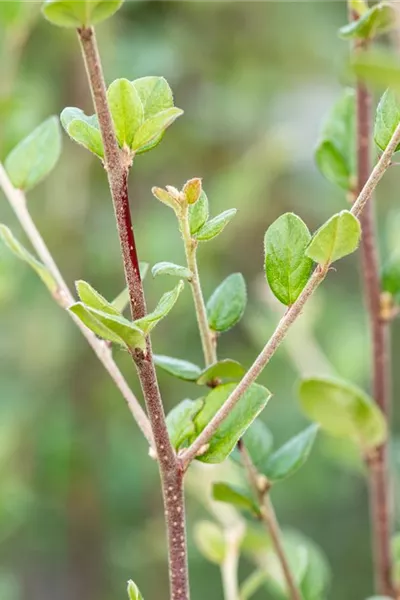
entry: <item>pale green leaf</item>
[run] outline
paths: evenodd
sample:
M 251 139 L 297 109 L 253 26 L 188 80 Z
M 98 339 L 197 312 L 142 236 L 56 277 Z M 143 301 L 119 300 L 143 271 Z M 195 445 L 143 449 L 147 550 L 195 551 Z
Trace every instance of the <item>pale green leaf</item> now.
M 223 332 L 233 327 L 242 318 L 246 305 L 247 299 L 246 284 L 242 274 L 236 273 L 227 277 L 215 290 L 207 303 L 207 310 L 208 322 L 211 329 L 218 332 Z
M 258 468 L 263 464 L 271 453 L 273 445 L 273 437 L 271 432 L 261 419 L 256 419 L 247 430 L 242 439 L 243 444 L 254 465 Z M 232 459 L 238 464 L 243 464 L 242 457 L 240 451 L 236 448 L 232 453 L 230 457 Z
M 47 268 L 30 253 L 13 235 L 11 231 L 7 226 L 0 224 L 0 237 L 8 249 L 17 257 L 28 264 L 37 274 L 50 291 L 52 293 L 56 291 L 57 285 L 53 277 Z
M 124 0 L 46 0 L 43 5 L 42 11 L 47 20 L 56 25 L 71 28 L 93 25 L 102 21 L 110 17 L 119 9 Z
M 195 433 L 194 419 L 203 406 L 203 400 L 200 399 L 195 401 L 189 400 L 183 400 L 168 413 L 166 420 L 169 435 L 172 446 L 177 450 L 183 446 Z
M 384 151 L 388 145 L 396 129 L 400 122 L 400 108 L 399 93 L 389 89 L 387 89 L 382 96 L 377 108 L 374 131 L 374 136 L 375 142 L 380 149 Z M 400 144 L 396 147 L 396 151 L 400 150 Z
M 174 106 L 173 96 L 171 88 L 165 78 L 157 76 L 146 76 L 132 81 L 132 83 L 136 89 L 140 97 L 144 111 L 144 117 L 146 120 Z
M 339 34 L 342 39 L 372 39 L 379 35 L 383 34 L 395 28 L 396 24 L 394 9 L 388 2 L 380 2 L 370 8 L 358 19 L 352 21 L 339 29 Z
M 164 294 L 161 298 L 155 310 L 140 319 L 135 321 L 135 325 L 147 334 L 157 325 L 159 321 L 166 317 L 176 302 L 184 286 L 183 281 L 180 281 L 178 285 L 171 291 Z
M 92 311 L 82 303 L 78 302 L 69 307 L 69 311 L 75 315 L 84 325 L 94 333 L 101 338 L 111 342 L 116 343 L 122 346 L 126 345 L 123 339 L 111 329 L 106 326 L 102 321 L 92 314 Z
M 209 204 L 207 196 L 203 189 L 199 198 L 196 203 L 189 205 L 189 221 L 190 231 L 192 235 L 198 232 L 203 226 L 206 222 L 208 218 L 209 214 Z
M 272 453 L 260 468 L 270 481 L 277 481 L 282 480 L 292 475 L 300 468 L 301 468 L 308 458 L 315 440 L 318 428 L 318 425 L 312 425 L 305 430 L 291 439 L 276 451 Z
M 312 260 L 305 255 L 305 251 L 311 239 L 311 235 L 306 225 L 299 217 L 292 213 L 286 213 L 277 219 L 268 229 L 265 235 L 264 245 L 265 251 L 265 267 L 267 279 L 273 293 L 283 304 L 290 305 L 294 303 L 307 283 L 312 269 Z
M 154 355 L 154 361 L 156 365 L 177 378 L 188 381 L 196 381 L 201 373 L 201 369 L 196 365 L 187 361 L 163 355 Z
M 144 120 L 144 112 L 142 103 L 138 92 L 133 84 L 126 79 L 121 78 L 114 81 L 109 87 L 107 91 L 107 98 L 114 125 L 117 139 L 121 149 L 124 145 L 130 148 L 133 142 L 134 137 Z
M 200 376 L 197 380 L 197 384 L 202 385 L 206 385 L 219 380 L 232 380 L 237 381 L 241 379 L 246 372 L 246 369 L 237 361 L 230 359 L 224 359 L 209 366 L 202 371 Z
M 378 446 L 385 441 L 387 433 L 385 418 L 379 408 L 372 399 L 359 388 L 340 380 L 319 378 L 305 379 L 301 384 L 299 392 L 301 405 L 306 415 L 312 420 L 320 424 L 321 428 L 334 436 L 348 438 L 357 443 L 363 450 Z
M 80 280 L 75 282 L 77 292 L 80 299 L 87 307 L 99 310 L 115 315 L 120 315 L 120 312 L 109 302 L 101 295 L 88 283 L 82 280 Z
M 152 273 L 153 277 L 160 275 L 170 275 L 189 280 L 192 278 L 192 274 L 190 270 L 186 267 L 182 266 L 169 262 L 164 261 L 154 265 L 152 268 Z
M 131 580 L 128 581 L 127 593 L 128 591 L 129 600 L 143 600 L 143 596 L 141 594 L 139 589 L 135 583 Z
M 77 143 L 83 146 L 97 156 L 102 159 L 104 158 L 104 150 L 100 132 L 96 115 L 88 116 L 80 109 L 73 107 L 67 107 L 62 112 L 60 118 L 62 124 L 65 130 L 72 139 Z
M 352 59 L 351 67 L 355 75 L 363 81 L 380 89 L 389 87 L 400 91 L 400 64 L 398 59 L 398 55 L 393 52 L 386 50 L 374 50 L 355 53 Z
M 60 156 L 61 150 L 61 138 L 58 120 L 54 115 L 45 121 L 39 126 L 27 137 L 20 142 L 10 153 L 5 160 L 4 165 L 8 175 L 14 187 L 28 192 L 47 176 L 55 166 Z
M 171 107 L 146 120 L 137 131 L 130 148 L 138 153 L 148 150 L 148 145 L 160 138 L 160 137 L 164 132 L 177 118 L 183 114 L 182 110 L 175 107 Z
M 226 459 L 230 454 L 236 445 L 238 441 L 244 434 L 251 424 L 265 407 L 271 395 L 269 391 L 264 387 L 254 383 L 243 395 L 227 417 L 217 429 L 210 441 L 207 450 L 202 455 L 197 457 L 199 461 L 210 463 L 219 463 Z M 236 384 L 224 384 L 211 391 L 206 397 L 204 406 L 195 419 L 196 433 L 200 434 L 225 402 L 236 387 Z
M 224 560 L 226 552 L 226 544 L 223 532 L 219 526 L 212 522 L 208 521 L 200 521 L 195 524 L 194 531 L 194 539 L 197 547 L 204 557 L 211 562 L 221 565 Z
M 214 500 L 230 504 L 237 508 L 246 510 L 256 516 L 260 514 L 259 509 L 253 497 L 248 490 L 240 488 L 231 484 L 223 482 L 217 482 L 213 484 L 212 493 Z
M 346 210 L 344 210 L 333 216 L 316 231 L 309 245 L 306 250 L 306 255 L 319 264 L 326 266 L 339 259 L 355 251 L 358 247 L 361 235 L 361 228 L 359 220 L 353 214 Z
M 395 254 L 383 265 L 382 274 L 381 273 L 382 290 L 391 294 L 397 303 L 400 303 L 400 254 Z
M 225 211 L 212 219 L 206 222 L 201 228 L 195 235 L 195 238 L 200 241 L 208 241 L 218 236 L 237 213 L 237 209 L 230 209 Z

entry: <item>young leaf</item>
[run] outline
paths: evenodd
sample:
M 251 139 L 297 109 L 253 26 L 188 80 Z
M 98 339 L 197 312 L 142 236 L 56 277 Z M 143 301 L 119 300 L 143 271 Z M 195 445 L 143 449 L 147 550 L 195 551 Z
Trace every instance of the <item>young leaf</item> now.
M 256 419 L 248 429 L 242 439 L 243 443 L 255 466 L 259 468 L 271 453 L 273 445 L 273 437 L 271 432 L 261 419 Z M 242 465 L 242 460 L 239 450 L 235 455 L 234 460 Z M 232 458 L 234 453 L 233 452 L 231 456 Z
M 196 365 L 187 361 L 167 356 L 159 355 L 154 355 L 154 361 L 156 365 L 177 378 L 188 381 L 196 381 L 202 370 Z
M 355 91 L 348 88 L 334 106 L 323 127 L 320 141 L 315 152 L 315 157 L 317 165 L 322 174 L 331 182 L 346 190 L 352 189 L 354 181 L 356 169 L 355 136 Z
M 183 400 L 168 413 L 166 420 L 169 435 L 172 446 L 177 450 L 183 446 L 195 433 L 194 419 L 203 406 L 203 400 L 200 399 L 195 401 L 189 400 Z
M 169 193 L 169 191 L 162 188 L 157 187 L 153 187 L 151 191 L 152 191 L 153 196 L 163 203 L 170 207 L 175 211 L 179 210 L 180 205 L 178 199 L 173 194 Z
M 260 514 L 259 509 L 252 496 L 247 490 L 239 488 L 231 484 L 223 482 L 217 482 L 213 484 L 212 495 L 215 500 L 233 505 L 238 508 L 246 510 L 256 516 Z
M 144 117 L 146 120 L 174 106 L 173 96 L 171 88 L 165 78 L 157 76 L 146 76 L 132 81 L 133 86 L 135 87 L 141 100 L 144 112 Z
M 339 34 L 342 39 L 372 39 L 379 35 L 384 34 L 395 27 L 395 16 L 393 7 L 389 3 L 381 2 L 369 8 L 359 19 L 352 21 L 339 29 Z
M 360 79 L 378 88 L 385 88 L 390 87 L 400 92 L 400 67 L 397 55 L 392 52 L 380 50 L 372 50 L 358 53 L 353 56 L 351 67 L 355 75 Z
M 54 115 L 45 121 L 39 126 L 27 137 L 18 144 L 10 153 L 5 160 L 4 165 L 10 179 L 14 187 L 28 192 L 47 176 L 55 166 L 59 158 L 61 151 L 61 138 L 58 120 Z
M 395 130 L 400 122 L 400 104 L 398 96 L 398 93 L 390 89 L 387 89 L 382 96 L 378 105 L 376 113 L 374 136 L 375 142 L 380 149 L 384 151 L 389 143 L 393 135 Z M 400 144 L 396 147 L 396 151 L 400 150 Z
M 261 469 L 268 479 L 274 482 L 285 479 L 295 473 L 307 460 L 315 440 L 318 427 L 318 425 L 312 425 L 305 430 L 291 439 L 279 449 L 269 456 L 266 462 L 262 465 Z
M 205 223 L 197 233 L 196 232 L 195 238 L 200 241 L 208 241 L 214 238 L 220 234 L 229 222 L 230 222 L 237 212 L 237 209 L 229 209 Z
M 400 255 L 398 254 L 392 257 L 386 264 L 384 264 L 381 277 L 382 281 L 382 287 L 383 291 L 388 292 L 392 295 L 396 302 L 400 303 Z
M 126 79 L 121 78 L 114 81 L 109 87 L 107 91 L 107 96 L 118 142 L 121 148 L 125 145 L 130 148 L 135 135 L 144 120 L 144 112 L 142 103 L 138 92 L 134 85 Z
M 198 549 L 205 558 L 211 562 L 221 565 L 224 560 L 226 552 L 226 544 L 223 532 L 215 523 L 208 521 L 201 521 L 196 524 L 194 530 L 194 538 Z
M 196 203 L 189 205 L 189 221 L 190 231 L 192 235 L 198 232 L 203 226 L 206 222 L 208 218 L 209 214 L 209 204 L 207 196 L 203 189 Z
M 187 203 L 190 205 L 195 204 L 199 200 L 202 190 L 202 180 L 199 178 L 194 178 L 187 181 L 183 187 L 182 191 L 186 198 Z
M 87 307 L 99 310 L 115 315 L 120 315 L 117 309 L 110 303 L 101 295 L 88 283 L 82 280 L 78 280 L 80 281 L 75 282 L 77 292 L 80 299 Z
M 373 400 L 357 387 L 339 380 L 318 378 L 305 379 L 301 384 L 299 392 L 301 405 L 306 415 L 312 420 L 320 424 L 321 428 L 334 436 L 348 438 L 357 443 L 363 450 L 377 446 L 384 442 L 386 435 L 386 424 L 384 416 Z
M 206 385 L 216 380 L 232 380 L 237 381 L 241 379 L 247 370 L 237 361 L 229 359 L 224 359 L 217 362 L 206 368 L 202 371 L 200 376 L 197 380 L 196 383 L 200 385 Z
M 359 220 L 353 214 L 346 210 L 344 210 L 333 216 L 316 231 L 306 251 L 306 255 L 316 262 L 324 266 L 330 265 L 333 262 L 355 251 L 358 247 L 361 235 L 361 228 Z
M 267 230 L 264 241 L 265 251 L 265 266 L 267 279 L 273 293 L 282 303 L 289 306 L 295 302 L 308 281 L 312 267 L 312 260 L 305 255 L 305 251 L 311 239 L 311 235 L 306 225 L 299 217 L 292 213 L 286 213 L 277 219 Z
M 190 270 L 186 267 L 174 264 L 175 263 L 165 262 L 166 261 L 155 264 L 152 269 L 152 276 L 155 277 L 159 275 L 170 275 L 189 280 L 192 278 L 192 274 Z
M 62 27 L 75 28 L 92 25 L 100 22 L 110 17 L 119 9 L 124 0 L 45 0 L 42 11 L 46 19 L 54 24 Z
M 198 460 L 208 463 L 219 463 L 226 459 L 230 454 L 239 440 L 244 434 L 247 429 L 265 407 L 271 395 L 269 391 L 264 387 L 256 384 L 253 384 L 238 402 L 229 415 L 220 425 L 210 441 L 208 448 L 205 453 L 198 457 Z M 197 416 L 195 420 L 196 431 L 197 435 L 204 429 L 235 388 L 237 384 L 224 384 L 211 391 L 206 397 L 204 406 Z
M 88 116 L 80 109 L 73 107 L 67 107 L 62 112 L 60 116 L 61 123 L 68 135 L 77 143 L 83 146 L 97 156 L 102 159 L 104 158 L 104 150 L 100 132 L 96 115 Z
M 39 261 L 27 250 L 22 245 L 13 235 L 11 231 L 7 226 L 0 224 L 0 238 L 10 251 L 21 260 L 27 263 L 37 274 L 40 277 L 51 293 L 55 292 L 57 288 L 57 285 L 53 277 L 47 268 Z
M 143 600 L 143 597 L 140 592 L 139 589 L 135 583 L 131 580 L 129 580 L 128 583 L 127 591 L 128 591 L 129 600 Z
M 161 298 L 155 310 L 144 317 L 135 321 L 135 325 L 141 329 L 146 335 L 157 325 L 159 321 L 166 317 L 176 302 L 184 286 L 183 281 L 180 281 L 178 285 L 171 291 L 164 294 Z
M 136 153 L 140 153 L 149 149 L 148 145 L 152 144 L 155 140 L 161 139 L 160 137 L 164 132 L 177 118 L 183 114 L 182 110 L 175 107 L 171 107 L 146 120 L 139 128 L 136 132 L 131 145 L 132 150 L 136 151 Z
M 97 335 L 109 341 L 114 342 L 129 348 L 139 348 L 144 350 L 146 345 L 145 337 L 143 331 L 134 324 L 123 317 L 99 310 L 91 308 L 79 302 L 70 306 L 68 310 L 74 314 L 90 329 Z
M 215 290 L 207 303 L 207 313 L 209 325 L 213 331 L 222 332 L 226 331 L 236 325 L 243 315 L 246 305 L 247 300 L 246 285 L 243 276 L 238 272 L 227 277 Z

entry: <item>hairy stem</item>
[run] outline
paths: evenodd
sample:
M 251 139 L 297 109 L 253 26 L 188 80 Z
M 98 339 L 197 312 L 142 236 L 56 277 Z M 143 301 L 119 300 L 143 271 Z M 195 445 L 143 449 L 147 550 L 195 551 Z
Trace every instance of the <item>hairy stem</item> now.
M 209 441 L 217 429 L 250 386 L 258 377 L 270 360 L 290 329 L 292 325 L 300 315 L 304 306 L 326 276 L 327 270 L 317 266 L 306 286 L 294 304 L 290 307 L 282 318 L 268 342 L 246 374 L 207 426 L 186 451 L 180 457 L 185 470 L 199 452 Z M 365 184 L 353 206 L 351 211 L 353 215 L 358 217 L 364 209 L 377 185 L 390 165 L 392 155 L 400 141 L 400 123 L 386 148 Z
M 264 476 L 261 478 L 248 453 L 242 440 L 241 440 L 238 445 L 248 480 L 256 495 L 258 501 L 260 512 L 260 517 L 268 532 L 271 537 L 272 544 L 281 566 L 283 575 L 286 583 L 289 596 L 291 600 L 302 600 L 302 596 L 291 570 L 282 539 L 282 534 L 272 502 L 269 495 L 269 485 Z
M 125 151 L 119 149 L 107 100 L 105 83 L 95 35 L 93 28 L 84 28 L 77 30 L 79 38 L 104 147 L 106 169 L 114 207 L 124 266 L 125 276 L 129 292 L 131 309 L 133 319 L 141 318 L 147 314 L 132 223 L 128 192 L 128 176 L 130 165 L 130 159 Z M 132 348 L 131 355 L 136 365 L 152 429 L 158 459 L 163 495 L 168 544 L 171 600 L 189 600 L 183 481 L 183 472 L 170 442 L 152 354 L 151 342 L 148 336 L 145 353 Z
M 13 187 L 3 166 L 0 163 L 0 185 L 27 236 L 40 259 L 52 275 L 58 287 L 54 297 L 57 303 L 64 309 L 70 306 L 75 300 L 63 278 L 52 256 L 41 235 L 32 219 L 27 206 L 25 194 Z M 82 333 L 109 374 L 126 401 L 133 416 L 144 435 L 152 448 L 154 443 L 149 420 L 140 405 L 113 359 L 111 351 L 105 342 L 99 339 L 72 313 L 68 313 Z
M 187 265 L 192 274 L 191 281 L 191 286 L 195 309 L 206 367 L 216 362 L 217 358 L 216 349 L 216 340 L 209 328 L 205 304 L 201 286 L 197 263 L 197 241 L 191 235 L 190 231 L 188 206 L 183 209 L 183 213 L 179 220 L 181 232 L 184 243 Z
M 381 313 L 381 288 L 374 205 L 372 201 L 367 204 L 359 219 L 362 227 L 361 252 L 362 274 L 365 302 L 368 310 L 372 344 L 371 345 L 372 380 L 373 396 L 389 422 L 390 416 L 390 352 L 387 320 L 383 319 Z M 370 508 L 375 579 L 375 591 L 382 594 L 395 595 L 392 579 L 390 494 L 388 478 L 388 466 L 387 443 L 373 451 L 373 456 L 368 458 Z M 368 179 L 371 167 L 371 95 L 366 85 L 362 82 L 358 82 L 356 88 L 356 137 L 357 159 L 357 189 L 359 193 Z M 355 47 L 355 52 L 363 52 L 368 45 L 364 42 L 358 42 Z

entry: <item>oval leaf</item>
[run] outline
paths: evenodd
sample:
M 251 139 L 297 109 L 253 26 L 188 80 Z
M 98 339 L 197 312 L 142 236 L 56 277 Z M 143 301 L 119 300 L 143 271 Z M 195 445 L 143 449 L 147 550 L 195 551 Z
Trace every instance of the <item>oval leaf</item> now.
M 135 583 L 131 580 L 129 580 L 128 583 L 127 591 L 128 591 L 129 600 L 143 600 L 143 597 L 140 592 L 139 589 Z
M 273 437 L 271 432 L 261 419 L 256 419 L 247 430 L 242 439 L 242 440 L 247 452 L 250 456 L 254 465 L 258 468 L 262 465 L 271 453 L 273 445 Z M 235 448 L 230 457 L 238 464 L 242 464 L 242 458 L 239 450 Z
M 141 319 L 135 321 L 135 325 L 147 334 L 157 325 L 159 321 L 166 317 L 175 304 L 184 286 L 183 281 L 180 281 L 178 285 L 171 291 L 164 294 L 161 298 L 155 310 Z
M 344 210 L 332 217 L 316 231 L 306 251 L 306 255 L 319 264 L 326 266 L 339 259 L 355 251 L 358 247 L 361 235 L 361 228 L 359 220 L 353 214 L 348 211 Z
M 355 132 L 355 95 L 354 90 L 347 89 L 336 103 L 324 124 L 320 141 L 316 149 L 315 156 L 317 165 L 322 174 L 331 182 L 346 190 L 352 189 L 356 173 Z
M 238 272 L 227 277 L 215 290 L 207 303 L 207 313 L 209 326 L 213 331 L 222 332 L 226 331 L 233 327 L 242 317 L 246 306 L 247 298 L 246 285 L 243 276 Z
M 144 112 L 141 100 L 138 91 L 132 83 L 126 79 L 121 78 L 114 81 L 109 87 L 107 91 L 107 98 L 115 129 L 116 137 L 121 148 L 125 145 L 130 148 L 136 133 L 144 120 Z
M 390 89 L 387 89 L 382 96 L 377 108 L 374 132 L 374 136 L 375 142 L 380 149 L 384 151 L 389 143 L 400 121 L 400 103 L 398 97 L 398 93 Z M 400 148 L 400 144 L 396 148 L 397 152 Z
M 104 158 L 104 150 L 100 132 L 96 115 L 88 116 L 80 109 L 72 107 L 67 107 L 62 111 L 60 118 L 62 124 L 65 130 L 72 139 L 77 143 L 83 146 L 97 156 L 102 159 Z
M 100 22 L 110 17 L 119 9 L 124 0 L 46 0 L 42 8 L 42 12 L 47 20 L 56 25 L 64 27 L 73 28 L 95 24 Z
M 305 379 L 301 384 L 299 393 L 302 407 L 306 415 L 320 425 L 322 429 L 335 436 L 348 438 L 356 442 L 363 450 L 377 446 L 384 442 L 386 435 L 386 425 L 384 417 L 379 408 L 370 397 L 358 388 L 340 380 L 317 378 Z
M 116 315 L 120 315 L 120 312 L 100 294 L 88 283 L 82 280 L 78 280 L 75 284 L 78 295 L 80 299 L 87 307 L 92 308 Z
M 61 152 L 61 138 L 58 120 L 54 115 L 45 121 L 15 147 L 7 157 L 4 164 L 7 173 L 14 187 L 26 191 L 28 191 L 34 187 L 48 175 L 57 163 Z
M 177 378 L 188 381 L 196 381 L 202 370 L 196 365 L 187 361 L 163 355 L 154 355 L 154 361 L 156 365 Z
M 246 369 L 237 361 L 229 359 L 224 359 L 217 362 L 203 370 L 200 376 L 197 380 L 197 384 L 202 385 L 207 385 L 214 382 L 216 380 L 240 380 L 246 372 Z
M 266 233 L 264 242 L 265 250 L 265 266 L 267 279 L 273 293 L 283 304 L 290 305 L 294 303 L 307 283 L 312 269 L 312 260 L 305 255 L 305 251 L 311 239 L 311 235 L 306 225 L 299 217 L 292 213 L 286 213 L 277 219 L 269 228 Z
M 207 196 L 203 189 L 199 198 L 196 203 L 189 205 L 189 222 L 190 232 L 192 235 L 198 232 L 203 226 L 206 222 L 208 218 L 209 214 L 209 204 Z
M 218 236 L 237 213 L 237 209 L 230 209 L 225 211 L 204 224 L 198 232 L 196 233 L 195 238 L 200 241 L 208 241 Z
M 194 401 L 190 400 L 183 400 L 169 412 L 166 418 L 167 428 L 172 446 L 177 450 L 183 446 L 195 433 L 194 419 L 203 406 L 203 399 Z
M 205 453 L 198 457 L 198 460 L 208 463 L 220 463 L 228 457 L 236 445 L 238 441 L 244 434 L 247 429 L 265 407 L 271 395 L 269 391 L 264 387 L 254 383 L 245 393 L 241 398 L 228 416 L 221 424 L 211 439 L 208 448 Z M 207 395 L 204 406 L 197 416 L 195 420 L 196 431 L 197 435 L 201 433 L 230 395 L 235 388 L 237 384 L 225 384 L 216 388 Z
M 204 557 L 211 562 L 221 565 L 224 560 L 226 552 L 226 544 L 223 532 L 216 524 L 209 521 L 201 521 L 196 524 L 194 530 L 194 539 L 199 550 Z
M 385 33 L 395 28 L 395 14 L 392 6 L 385 2 L 380 2 L 367 10 L 359 19 L 351 21 L 350 23 L 344 26 L 339 30 L 339 34 L 342 39 L 371 39 L 377 36 Z
M 228 483 L 222 482 L 217 482 L 213 484 L 212 493 L 214 500 L 230 504 L 238 508 L 246 510 L 254 515 L 258 516 L 260 513 L 259 509 L 250 492 Z
M 174 264 L 174 263 L 164 261 L 157 264 L 153 266 L 152 271 L 152 276 L 155 277 L 159 275 L 170 275 L 189 280 L 192 278 L 192 274 L 190 270 L 186 267 Z
M 130 148 L 138 153 L 148 150 L 148 145 L 153 143 L 156 140 L 162 139 L 160 137 L 164 132 L 177 118 L 183 114 L 182 110 L 176 107 L 172 107 L 157 114 L 157 115 L 146 120 L 137 131 Z
M 317 425 L 312 425 L 291 439 L 279 449 L 269 456 L 266 462 L 262 465 L 261 470 L 271 482 L 282 480 L 294 474 L 307 460 L 315 440 L 318 427 Z
M 174 103 L 172 91 L 167 81 L 163 77 L 155 76 L 149 76 L 137 79 L 132 82 L 138 93 L 141 100 L 144 112 L 144 118 L 147 119 L 156 115 L 161 112 L 173 107 Z

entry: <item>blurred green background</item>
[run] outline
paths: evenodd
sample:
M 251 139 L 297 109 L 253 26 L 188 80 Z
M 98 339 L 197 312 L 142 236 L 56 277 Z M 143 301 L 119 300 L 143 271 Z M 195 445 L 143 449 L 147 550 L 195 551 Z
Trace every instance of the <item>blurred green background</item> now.
M 199 256 L 205 296 L 229 273 L 241 270 L 248 284 L 249 303 L 242 323 L 220 339 L 219 356 L 235 358 L 249 366 L 273 328 L 281 310 L 271 301 L 263 275 L 263 234 L 270 223 L 284 211 L 297 211 L 312 229 L 347 204 L 343 194 L 321 178 L 312 160 L 321 120 L 341 90 L 347 48 L 335 32 L 346 20 L 345 2 L 128 2 L 112 20 L 97 27 L 107 82 L 121 76 L 131 79 L 146 75 L 165 75 L 174 90 L 176 105 L 186 110 L 155 151 L 137 158 L 129 183 L 140 258 L 152 264 L 161 260 L 182 261 L 182 249 L 173 214 L 151 196 L 152 185 L 181 187 L 188 178 L 201 175 L 214 214 L 235 206 L 240 212 L 219 239 L 201 247 Z M 126 598 L 125 581 L 133 577 L 147 600 L 167 599 L 166 555 L 157 468 L 122 398 L 66 314 L 61 313 L 35 275 L 1 248 L 0 263 L 0 600 L 113 600 Z M 322 547 L 334 573 L 329 599 L 364 600 L 372 590 L 367 495 L 361 467 L 351 448 L 321 436 L 307 465 L 291 479 L 276 487 L 273 495 L 281 524 L 300 530 Z M 260 378 L 275 394 L 263 415 L 279 444 L 305 425 L 295 394 L 299 375 L 332 371 L 368 388 L 370 376 L 368 333 L 360 289 L 357 255 L 342 261 L 309 305 L 304 317 Z M 0 7 L 0 158 L 46 117 L 72 105 L 93 113 L 75 33 L 54 27 L 41 18 L 37 2 L 1 2 Z M 65 137 L 62 158 L 52 175 L 29 195 L 29 209 L 69 283 L 83 277 L 108 297 L 112 298 L 124 287 L 121 261 L 106 178 L 100 162 Z M 170 315 L 153 333 L 155 351 L 201 363 L 201 351 L 188 288 Z M 189 478 L 187 494 L 192 600 L 219 600 L 223 596 L 218 569 L 203 559 L 192 540 L 194 523 L 209 516 Z M 378 190 L 381 251 L 384 256 L 399 243 L 398 174 L 393 168 Z M 160 381 L 167 410 L 184 397 L 196 397 L 197 390 L 160 372 Z M 172 282 L 147 278 L 145 286 L 150 308 Z M 138 395 L 138 384 L 129 357 L 117 350 L 115 357 Z M 0 193 L 0 218 L 25 240 L 5 199 Z M 393 327 L 394 366 L 400 349 L 399 324 Z M 393 368 L 395 399 L 400 389 L 400 371 Z M 250 572 L 247 559 L 241 561 L 241 575 Z M 197 469 L 196 484 L 210 478 Z M 263 590 L 255 598 L 273 599 Z

